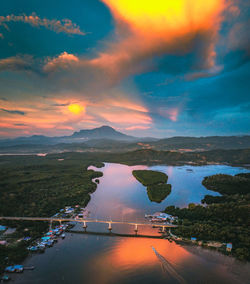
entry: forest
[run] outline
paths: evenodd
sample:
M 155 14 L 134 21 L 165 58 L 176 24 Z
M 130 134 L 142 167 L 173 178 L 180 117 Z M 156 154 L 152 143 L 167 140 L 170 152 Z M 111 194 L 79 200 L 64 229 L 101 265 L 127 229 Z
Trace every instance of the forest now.
M 242 260 L 250 260 L 250 218 L 249 220 L 250 212 L 249 208 L 250 202 L 250 174 L 241 174 L 236 176 L 215 175 L 204 178 L 203 183 L 207 188 L 221 193 L 223 195 L 214 197 L 215 196 L 206 195 L 202 202 L 205 206 L 193 204 L 194 203 L 189 204 L 188 208 L 179 208 L 174 206 L 170 206 L 165 209 L 166 213 L 179 217 L 178 227 L 173 230 L 176 235 L 182 236 L 188 238 L 195 237 L 199 240 L 208 241 L 232 242 L 233 246 L 232 253 L 238 258 Z
M 147 193 L 150 200 L 150 201 L 159 203 L 165 199 L 171 192 L 171 186 L 170 184 L 166 184 L 168 179 L 167 175 L 161 172 L 149 170 L 134 170 L 132 173 L 135 178 L 141 183 L 145 186 L 147 187 Z
M 28 156 L 24 157 L 17 156 L 13 157 L 1 157 L 0 162 L 0 216 L 41 216 L 50 217 L 66 206 L 79 205 L 84 208 L 90 200 L 90 194 L 96 190 L 97 185 L 91 180 L 102 176 L 102 172 L 98 172 L 87 169 L 90 164 L 100 167 L 104 164 L 88 160 L 68 159 L 63 160 L 56 157 L 44 159 L 44 157 Z M 17 229 L 13 236 L 13 239 L 18 239 L 28 236 L 35 239 L 48 229 L 48 223 L 40 222 L 29 222 L 1 221 L 1 225 L 6 225 Z M 0 270 L 2 270 L 6 264 L 13 263 L 20 261 L 27 256 L 26 242 L 22 241 L 20 242 L 11 242 L 8 247 L 0 246 Z

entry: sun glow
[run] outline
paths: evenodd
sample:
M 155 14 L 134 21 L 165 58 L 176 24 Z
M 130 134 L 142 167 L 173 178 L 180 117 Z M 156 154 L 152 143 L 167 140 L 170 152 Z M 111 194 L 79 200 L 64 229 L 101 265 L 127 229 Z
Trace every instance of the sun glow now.
M 68 106 L 68 110 L 72 113 L 76 115 L 78 115 L 82 113 L 85 109 L 84 107 L 78 104 L 71 104 Z

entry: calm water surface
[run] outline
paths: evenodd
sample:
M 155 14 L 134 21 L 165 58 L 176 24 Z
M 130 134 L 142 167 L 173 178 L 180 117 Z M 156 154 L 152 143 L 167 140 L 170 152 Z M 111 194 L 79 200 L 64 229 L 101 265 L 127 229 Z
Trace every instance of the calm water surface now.
M 125 283 L 167 283 L 171 284 L 180 283 L 207 283 L 212 284 L 249 283 L 250 275 L 250 265 L 240 263 L 232 258 L 213 251 L 207 250 L 194 246 L 181 246 L 167 240 L 140 238 L 132 238 L 85 235 L 67 233 L 65 240 L 61 240 L 51 248 L 47 249 L 43 255 L 34 255 L 25 261 L 24 265 L 35 265 L 36 269 L 32 271 L 26 271 L 21 275 L 15 275 L 15 283 L 36 283 L 40 284 L 47 283 L 84 283 L 88 284 Z M 203 177 L 217 173 L 236 174 L 248 171 L 245 169 L 219 165 L 193 167 L 189 166 L 135 166 L 131 167 L 117 164 L 106 164 L 101 170 L 104 174 L 96 191 L 92 196 L 88 208 L 93 218 L 120 220 L 144 220 L 144 214 L 162 210 L 169 205 L 185 206 L 191 202 L 199 203 L 205 194 L 217 195 L 216 193 L 206 190 L 201 184 Z M 145 187 L 135 180 L 131 172 L 135 169 L 151 169 L 165 172 L 169 177 L 168 183 L 172 184 L 172 193 L 160 204 L 151 202 L 148 198 Z M 88 231 L 107 232 L 107 226 L 103 224 L 88 224 Z M 113 232 L 133 233 L 133 228 L 128 226 L 114 225 Z M 139 233 L 157 235 L 158 230 L 147 227 L 139 227 Z M 156 256 L 152 248 L 153 246 L 163 258 Z M 76 229 L 81 230 L 80 225 L 76 225 Z

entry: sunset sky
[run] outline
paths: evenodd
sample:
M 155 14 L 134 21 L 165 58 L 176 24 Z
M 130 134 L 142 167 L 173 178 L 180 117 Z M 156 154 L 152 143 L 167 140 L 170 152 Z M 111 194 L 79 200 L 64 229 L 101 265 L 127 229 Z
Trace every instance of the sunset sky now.
M 108 125 L 130 135 L 163 137 L 180 136 L 236 135 L 250 134 L 250 36 L 249 29 L 250 2 L 243 0 L 64 0 L 59 1 L 49 0 L 38 1 L 30 0 L 10 0 L 0 2 L 0 138 L 35 135 L 39 134 L 53 136 L 69 135 L 78 130 Z

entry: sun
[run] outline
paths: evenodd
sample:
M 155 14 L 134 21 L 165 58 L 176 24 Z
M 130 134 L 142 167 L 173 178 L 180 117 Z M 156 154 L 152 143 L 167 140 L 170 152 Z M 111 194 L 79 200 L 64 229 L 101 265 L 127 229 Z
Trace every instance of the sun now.
M 68 106 L 68 110 L 72 113 L 76 115 L 78 115 L 82 113 L 85 109 L 84 106 L 74 103 L 75 104 L 71 104 Z

